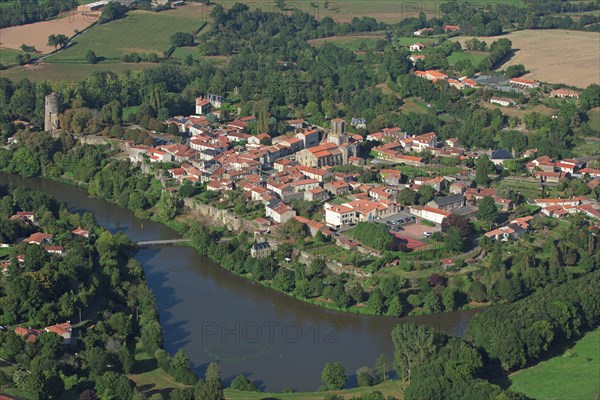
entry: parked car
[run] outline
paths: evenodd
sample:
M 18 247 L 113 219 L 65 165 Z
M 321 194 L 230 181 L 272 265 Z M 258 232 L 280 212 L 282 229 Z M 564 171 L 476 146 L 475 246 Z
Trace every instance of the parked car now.
M 427 232 L 423 232 L 423 236 L 426 237 L 430 237 L 432 236 L 432 232 L 431 232 L 425 231 Z

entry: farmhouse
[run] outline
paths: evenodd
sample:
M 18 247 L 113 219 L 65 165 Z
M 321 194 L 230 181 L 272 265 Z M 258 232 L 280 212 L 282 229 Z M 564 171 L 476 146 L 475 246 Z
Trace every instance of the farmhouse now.
M 458 32 L 460 28 L 456 25 L 445 25 L 443 28 L 444 32 Z
M 414 65 L 417 61 L 421 60 L 423 60 L 427 57 L 425 55 L 419 54 L 412 54 L 409 58 L 413 63 Z
M 424 33 L 428 33 L 433 31 L 433 28 L 423 28 L 413 32 L 413 35 L 417 36 L 421 36 Z
M 540 87 L 540 83 L 538 81 L 525 79 L 523 78 L 511 78 L 509 81 L 510 84 L 519 87 L 529 89 Z
M 445 74 L 435 70 L 429 70 L 425 71 L 415 71 L 415 75 L 426 79 L 431 81 L 435 83 L 439 80 L 444 80 L 448 78 L 449 77 Z
M 554 91 L 550 92 L 550 97 L 557 98 L 579 98 L 579 92 L 573 90 L 567 89 L 561 88 L 563 89 L 552 90 Z
M 421 52 L 420 51 L 424 50 L 426 46 L 424 44 L 420 43 L 416 43 L 411 45 L 410 44 L 409 48 L 411 52 L 417 51 Z
M 514 100 L 506 98 L 493 97 L 490 99 L 490 103 L 495 104 L 497 104 L 505 107 L 509 106 L 513 106 L 517 103 Z

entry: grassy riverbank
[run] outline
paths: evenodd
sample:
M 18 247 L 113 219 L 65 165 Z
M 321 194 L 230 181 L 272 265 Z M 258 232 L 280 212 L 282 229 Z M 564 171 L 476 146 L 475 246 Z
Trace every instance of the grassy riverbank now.
M 270 399 L 293 400 L 320 400 L 324 399 L 326 395 L 333 394 L 341 396 L 345 399 L 356 397 L 376 391 L 380 391 L 385 397 L 391 396 L 399 400 L 403 399 L 403 394 L 406 384 L 400 381 L 393 380 L 389 380 L 371 387 L 363 387 L 332 391 L 320 392 L 322 391 L 310 392 L 278 393 L 272 392 L 248 392 L 229 389 L 225 389 L 225 398 L 228 400 L 249 400 Z M 171 390 L 185 388 L 189 386 L 176 382 L 174 378 L 156 365 L 156 360 L 151 357 L 145 352 L 141 343 L 136 343 L 134 372 L 127 377 L 135 382 L 138 388 L 148 397 L 154 394 L 159 393 L 166 397 Z
M 533 399 L 577 399 L 586 400 L 597 399 L 600 394 L 600 328 L 588 333 L 576 342 L 574 346 L 555 356 L 532 367 L 513 373 L 509 378 L 511 384 L 509 389 L 521 392 Z

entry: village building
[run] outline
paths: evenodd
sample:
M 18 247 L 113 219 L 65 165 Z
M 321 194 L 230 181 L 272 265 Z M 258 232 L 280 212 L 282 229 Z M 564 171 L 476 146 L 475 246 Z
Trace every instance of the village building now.
M 420 43 L 416 43 L 409 46 L 409 50 L 412 52 L 418 51 L 419 52 L 424 50 L 426 46 L 424 44 Z
M 506 98 L 493 97 L 488 101 L 493 104 L 497 104 L 504 107 L 512 106 L 516 105 L 516 102 L 514 100 Z
M 409 206 L 410 214 L 411 214 L 423 219 L 433 222 L 437 224 L 441 224 L 444 218 L 452 214 L 451 212 L 427 206 Z
M 264 239 L 258 239 L 253 243 L 251 247 L 250 252 L 252 258 L 264 258 L 271 257 L 273 250 L 268 241 Z
M 296 211 L 286 204 L 280 200 L 273 200 L 265 206 L 265 210 L 266 216 L 271 218 L 276 222 L 282 224 L 286 222 L 296 216 Z
M 531 80 L 523 78 L 517 78 L 511 78 L 509 81 L 510 84 L 519 87 L 529 89 L 540 87 L 540 83 L 534 80 Z
M 459 208 L 465 206 L 465 197 L 461 194 L 452 194 L 452 195 L 441 197 L 436 198 L 433 200 L 427 203 L 427 206 L 433 208 L 447 211 L 451 211 Z
M 574 90 L 561 88 L 562 89 L 557 89 L 550 92 L 550 97 L 557 98 L 579 98 L 579 92 L 578 92 Z

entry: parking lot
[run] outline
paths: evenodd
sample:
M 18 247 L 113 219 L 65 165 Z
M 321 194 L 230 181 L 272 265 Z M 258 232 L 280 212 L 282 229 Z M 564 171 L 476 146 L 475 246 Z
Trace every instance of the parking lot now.
M 425 237 L 423 232 L 436 232 L 441 231 L 441 227 L 438 225 L 434 227 L 429 226 L 419 223 L 412 223 L 414 224 L 404 225 L 402 228 L 404 229 L 397 233 L 401 234 L 400 235 L 414 239 L 421 240 Z

